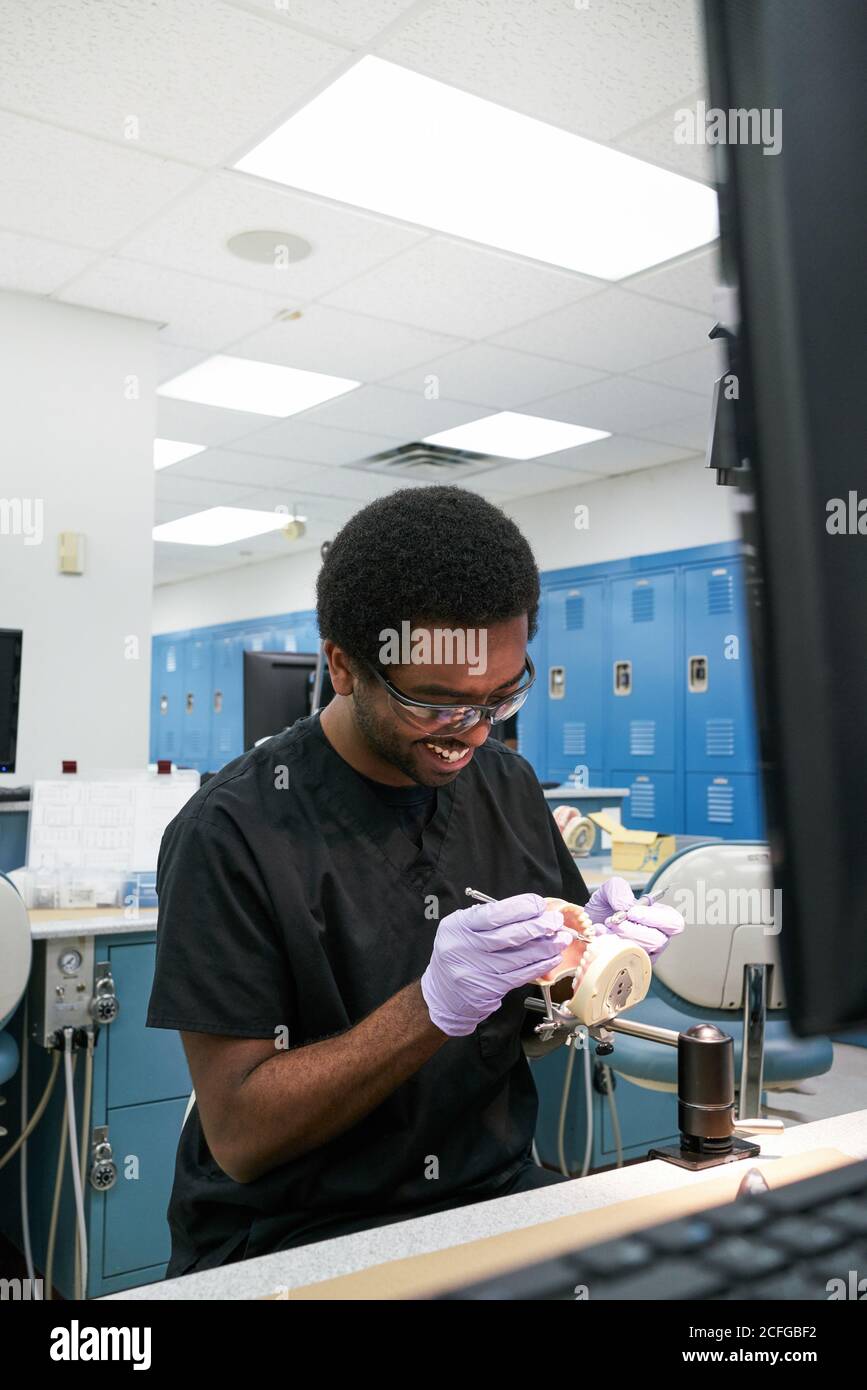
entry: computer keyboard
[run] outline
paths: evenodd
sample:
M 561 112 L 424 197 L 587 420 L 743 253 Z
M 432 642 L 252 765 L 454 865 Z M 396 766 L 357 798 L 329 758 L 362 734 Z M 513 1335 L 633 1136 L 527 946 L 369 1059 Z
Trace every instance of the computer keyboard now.
M 729 1203 L 537 1263 L 439 1295 L 440 1299 L 565 1301 L 587 1300 L 828 1300 L 835 1291 L 837 1297 L 856 1297 L 859 1280 L 867 1280 L 867 1161 L 862 1161 L 753 1196 L 740 1197 Z

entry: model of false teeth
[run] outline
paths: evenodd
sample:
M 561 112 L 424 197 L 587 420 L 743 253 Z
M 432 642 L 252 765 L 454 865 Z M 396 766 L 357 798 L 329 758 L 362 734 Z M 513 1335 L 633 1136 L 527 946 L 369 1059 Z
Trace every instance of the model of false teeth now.
M 628 939 L 606 933 L 604 926 L 594 924 L 583 908 L 556 898 L 548 898 L 547 907 L 562 914 L 565 927 L 574 933 L 575 940 L 566 947 L 557 966 L 534 982 L 549 987 L 562 978 L 572 977 L 573 994 L 565 1006 L 579 1022 L 592 1027 L 637 1004 L 647 995 L 652 975 L 650 959 L 642 947 Z

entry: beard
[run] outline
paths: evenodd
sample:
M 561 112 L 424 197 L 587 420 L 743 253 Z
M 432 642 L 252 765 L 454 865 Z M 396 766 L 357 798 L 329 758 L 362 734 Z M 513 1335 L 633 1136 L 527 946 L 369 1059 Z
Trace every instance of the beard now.
M 366 683 L 356 680 L 353 690 L 353 706 L 356 725 L 373 752 L 416 782 L 421 782 L 420 773 L 409 746 L 401 739 L 392 722 L 377 711 L 371 697 L 371 692 Z

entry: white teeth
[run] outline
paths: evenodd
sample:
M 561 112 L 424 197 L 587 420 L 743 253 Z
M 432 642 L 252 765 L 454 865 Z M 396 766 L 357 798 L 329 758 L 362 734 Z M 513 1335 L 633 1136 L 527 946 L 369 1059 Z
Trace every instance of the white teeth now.
M 425 743 L 425 746 L 436 752 L 444 761 L 455 762 L 462 759 L 466 753 L 467 749 L 449 750 L 441 747 L 432 743 Z

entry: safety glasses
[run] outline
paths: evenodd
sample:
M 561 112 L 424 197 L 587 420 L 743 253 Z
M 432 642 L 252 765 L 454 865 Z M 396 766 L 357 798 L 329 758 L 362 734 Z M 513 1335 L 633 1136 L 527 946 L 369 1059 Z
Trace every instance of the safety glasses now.
M 526 681 L 517 691 L 495 704 L 440 704 L 415 701 L 403 694 L 370 663 L 366 663 L 374 676 L 387 693 L 390 705 L 407 724 L 425 733 L 443 735 L 465 732 L 474 727 L 485 717 L 495 724 L 508 719 L 522 707 L 535 680 L 536 671 L 528 655 L 525 660 Z

